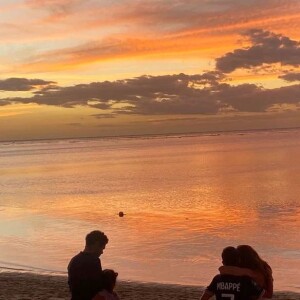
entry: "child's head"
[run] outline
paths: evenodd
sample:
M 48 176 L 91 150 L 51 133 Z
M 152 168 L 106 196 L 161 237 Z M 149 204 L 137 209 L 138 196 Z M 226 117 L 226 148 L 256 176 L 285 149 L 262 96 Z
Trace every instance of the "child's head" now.
M 223 265 L 230 266 L 238 266 L 239 262 L 239 254 L 236 248 L 235 248 L 231 246 L 224 248 L 222 252 L 222 261 Z
M 116 280 L 117 280 L 118 273 L 113 270 L 109 269 L 105 269 L 102 274 L 103 282 L 103 286 L 107 291 L 112 292 L 116 284 Z

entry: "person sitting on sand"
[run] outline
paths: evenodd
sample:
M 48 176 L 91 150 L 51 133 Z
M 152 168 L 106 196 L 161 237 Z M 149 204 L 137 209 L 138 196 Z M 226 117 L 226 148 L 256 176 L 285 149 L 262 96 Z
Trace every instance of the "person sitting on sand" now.
M 97 293 L 95 297 L 91 300 L 120 300 L 120 299 L 117 294 L 114 290 L 116 284 L 116 280 L 118 275 L 119 274 L 113 271 L 115 270 L 107 269 L 103 271 L 102 279 L 103 281 L 103 290 Z
M 262 298 L 272 298 L 273 294 L 273 283 L 272 270 L 268 263 L 264 261 L 252 247 L 248 245 L 241 245 L 237 247 L 240 259 L 239 267 L 233 266 L 223 266 L 219 268 L 220 274 L 225 274 L 243 276 L 248 276 L 252 278 L 255 282 L 265 289 L 265 293 Z
M 81 252 L 72 258 L 68 266 L 68 282 L 70 290 L 72 295 L 71 300 L 91 300 L 98 292 L 102 290 L 103 286 L 102 273 L 102 268 L 100 258 L 99 258 L 108 242 L 107 236 L 101 231 L 95 230 L 86 235 L 86 242 L 85 249 Z
M 249 300 L 260 299 L 263 294 L 264 294 L 264 290 L 255 283 L 250 277 L 246 276 L 239 276 L 228 274 L 219 274 L 214 277 L 212 281 L 205 291 L 200 300 L 207 300 L 215 295 L 216 300 L 226 300 L 224 299 L 233 300 Z M 237 249 L 233 247 L 225 247 L 222 252 L 222 262 L 224 266 L 237 266 L 239 262 L 239 256 Z

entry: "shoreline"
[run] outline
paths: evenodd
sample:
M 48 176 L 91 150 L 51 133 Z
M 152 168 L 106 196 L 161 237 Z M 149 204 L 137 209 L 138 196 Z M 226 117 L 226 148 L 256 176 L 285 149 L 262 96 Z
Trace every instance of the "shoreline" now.
M 67 277 L 63 275 L 44 275 L 22 272 L 10 272 L 2 271 L 0 274 L 0 285 L 3 287 L 0 292 L 0 300 L 4 299 L 19 300 L 41 299 L 64 300 L 70 299 L 70 296 L 67 283 Z M 134 300 L 149 300 L 153 299 L 170 300 L 177 300 L 184 299 L 199 300 L 203 292 L 204 287 L 171 284 L 151 283 L 139 282 L 119 281 L 116 289 L 121 299 Z M 282 300 L 300 300 L 300 293 L 281 291 L 276 291 L 274 294 L 273 299 Z

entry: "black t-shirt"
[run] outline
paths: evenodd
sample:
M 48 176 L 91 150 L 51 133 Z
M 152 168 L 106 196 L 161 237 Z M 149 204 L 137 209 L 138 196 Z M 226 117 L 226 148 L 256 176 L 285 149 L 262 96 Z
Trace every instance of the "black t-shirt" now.
M 72 296 L 71 300 L 90 300 L 94 297 L 96 293 L 102 289 L 102 269 L 100 259 L 95 255 L 85 252 L 81 252 L 72 258 L 68 266 L 68 282 Z
M 214 294 L 215 294 L 217 300 L 248 300 L 257 298 L 263 293 L 263 289 L 258 286 L 252 279 L 246 276 L 223 275 L 220 274 L 215 276 L 210 284 L 206 289 Z

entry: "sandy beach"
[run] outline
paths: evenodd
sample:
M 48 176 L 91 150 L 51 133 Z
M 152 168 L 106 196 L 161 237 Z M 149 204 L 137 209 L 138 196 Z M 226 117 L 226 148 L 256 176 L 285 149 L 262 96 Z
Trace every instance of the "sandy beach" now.
M 41 299 L 60 300 L 70 299 L 67 283 L 67 278 L 63 276 L 38 275 L 29 273 L 22 273 L 2 272 L 0 275 L 0 284 L 1 288 L 0 293 L 0 299 L 21 300 Z M 199 299 L 203 291 L 203 287 L 187 286 L 152 283 L 122 282 L 119 282 L 117 290 L 121 299 L 136 300 L 146 300 L 157 299 L 168 300 Z M 300 300 L 300 294 L 289 292 L 276 292 L 273 299 L 290 300 Z

